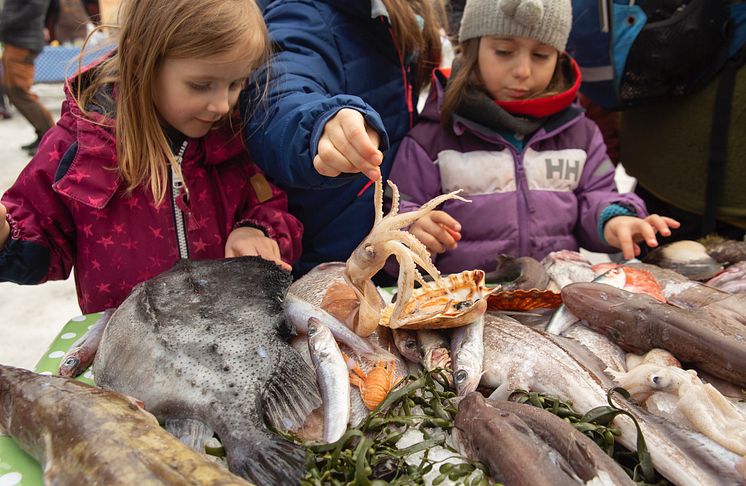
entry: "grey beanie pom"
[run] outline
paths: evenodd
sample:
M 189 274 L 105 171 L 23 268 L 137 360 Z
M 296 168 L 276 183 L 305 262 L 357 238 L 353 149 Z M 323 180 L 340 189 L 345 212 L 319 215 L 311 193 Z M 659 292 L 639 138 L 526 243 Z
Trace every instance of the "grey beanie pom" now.
M 571 0 L 467 0 L 462 19 L 459 35 L 459 41 L 463 42 L 469 39 L 485 36 L 528 37 L 557 48 L 561 53 L 565 49 L 571 26 L 572 18 Z

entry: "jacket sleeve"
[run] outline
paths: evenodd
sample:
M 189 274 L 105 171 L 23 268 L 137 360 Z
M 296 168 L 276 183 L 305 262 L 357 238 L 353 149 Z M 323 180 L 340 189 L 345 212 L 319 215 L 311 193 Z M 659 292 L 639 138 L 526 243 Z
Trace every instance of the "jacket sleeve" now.
M 10 281 L 22 284 L 38 284 L 50 280 L 65 280 L 70 274 L 75 256 L 75 239 L 76 231 L 73 218 L 64 201 L 52 188 L 61 159 L 71 144 L 71 139 L 65 135 L 65 130 L 56 125 L 45 136 L 36 155 L 21 173 L 16 181 L 1 198 L 8 211 L 8 220 L 11 226 L 11 235 L 5 246 L 0 252 L 0 281 Z
M 251 226 L 262 230 L 270 238 L 277 242 L 283 259 L 290 264 L 301 256 L 301 243 L 303 228 L 302 224 L 292 215 L 288 211 L 287 195 L 280 189 L 268 181 L 258 166 L 247 163 L 248 169 L 245 180 L 249 181 L 247 190 L 248 196 L 244 211 L 239 216 L 239 220 L 234 224 L 234 228 L 242 226 Z
M 620 194 L 616 188 L 615 177 L 615 167 L 607 154 L 606 149 L 600 130 L 595 124 L 588 120 L 590 137 L 590 142 L 588 146 L 586 162 L 580 182 L 575 191 L 578 203 L 579 220 L 576 229 L 576 235 L 582 247 L 591 251 L 602 252 L 612 252 L 616 250 L 606 244 L 598 233 L 597 224 L 602 212 L 612 203 L 628 209 L 639 217 L 647 217 L 647 211 L 643 201 L 633 193 Z
M 417 209 L 423 204 L 442 193 L 439 169 L 435 163 L 421 145 L 411 136 L 407 136 L 402 141 L 395 157 L 389 179 L 397 185 L 401 195 L 400 206 L 400 212 L 409 212 Z
M 346 94 L 345 69 L 327 20 L 311 2 L 273 1 L 265 8 L 264 15 L 271 38 L 278 51 L 269 65 L 243 94 L 241 105 L 248 122 L 244 132 L 247 144 L 255 159 L 270 178 L 287 187 L 308 188 L 329 188 L 338 187 L 354 180 L 354 176 L 325 177 L 317 173 L 312 162 L 325 125 L 340 109 L 349 108 L 359 111 L 370 125 L 381 135 L 381 150 L 388 149 L 388 139 L 380 115 L 359 97 Z M 261 99 L 262 90 L 268 84 L 268 93 L 266 99 Z
M 3 19 L 3 23 L 7 26 L 11 26 L 14 31 L 21 26 L 25 26 L 31 23 L 40 16 L 44 18 L 50 5 L 50 0 L 27 0 L 22 7 L 13 12 L 6 8 L 7 14 L 4 10 L 3 14 L 7 16 Z M 14 2 L 14 6 L 18 4 L 18 2 Z

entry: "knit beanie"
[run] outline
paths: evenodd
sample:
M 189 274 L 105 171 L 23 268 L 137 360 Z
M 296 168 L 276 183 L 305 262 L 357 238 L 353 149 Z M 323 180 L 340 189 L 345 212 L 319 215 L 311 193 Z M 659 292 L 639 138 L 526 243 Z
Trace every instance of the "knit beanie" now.
M 485 36 L 516 37 L 526 37 L 554 47 L 562 53 L 565 49 L 572 22 L 572 13 L 571 0 L 467 0 L 464 10 L 459 33 L 459 41 L 463 42 L 469 39 Z

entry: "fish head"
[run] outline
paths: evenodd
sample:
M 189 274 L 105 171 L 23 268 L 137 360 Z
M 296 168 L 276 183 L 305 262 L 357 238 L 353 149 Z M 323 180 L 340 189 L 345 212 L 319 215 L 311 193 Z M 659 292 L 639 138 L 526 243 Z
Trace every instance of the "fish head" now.
M 476 390 L 481 378 L 481 373 L 477 373 L 467 367 L 458 367 L 453 373 L 453 380 L 458 396 L 464 396 Z
M 315 317 L 310 317 L 308 320 L 308 329 L 307 333 L 309 350 L 312 350 L 312 356 L 315 349 L 317 353 L 323 353 L 327 344 L 334 340 L 332 335 L 330 329 Z
M 602 283 L 574 283 L 563 288 L 561 292 L 563 302 L 572 313 L 591 324 L 593 328 L 601 330 L 613 340 L 619 338 L 632 320 L 628 318 L 630 314 L 639 312 L 639 300 L 638 295 Z M 648 299 L 652 302 L 656 302 L 655 300 L 646 296 L 639 296 Z

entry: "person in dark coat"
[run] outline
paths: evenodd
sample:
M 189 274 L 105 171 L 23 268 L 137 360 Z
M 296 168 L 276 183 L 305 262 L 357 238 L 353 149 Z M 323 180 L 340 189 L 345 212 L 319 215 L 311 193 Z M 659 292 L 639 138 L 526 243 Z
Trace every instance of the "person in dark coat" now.
M 420 87 L 429 80 L 430 72 L 440 63 L 440 21 L 443 11 L 436 13 L 431 1 L 353 0 L 273 0 L 260 2 L 272 41 L 278 48 L 271 75 L 268 99 L 252 112 L 245 130 L 245 138 L 252 154 L 267 174 L 288 193 L 290 210 L 304 224 L 303 255 L 294 268 L 296 275 L 302 275 L 321 262 L 345 261 L 370 230 L 374 220 L 372 179 L 387 178 L 398 144 L 417 119 L 416 102 Z M 247 90 L 245 98 L 250 100 L 257 93 Z
M 2 62 L 3 68 L 3 84 L 9 99 L 21 114 L 29 121 L 36 131 L 36 140 L 22 147 L 32 155 L 35 153 L 43 136 L 54 124 L 51 113 L 41 104 L 37 96 L 30 90 L 33 83 L 35 70 L 34 61 L 45 46 L 44 23 L 50 0 L 6 0 L 0 15 L 0 41 L 4 43 Z

